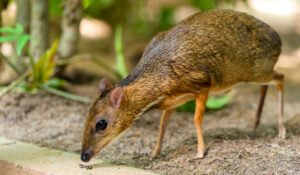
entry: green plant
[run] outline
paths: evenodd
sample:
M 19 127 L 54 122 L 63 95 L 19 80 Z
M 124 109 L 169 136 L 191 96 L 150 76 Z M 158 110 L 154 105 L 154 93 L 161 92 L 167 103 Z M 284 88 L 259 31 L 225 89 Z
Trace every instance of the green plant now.
M 33 85 L 40 84 L 44 84 L 48 81 L 54 70 L 55 65 L 54 60 L 54 55 L 56 51 L 59 41 L 57 40 L 55 40 L 50 49 L 45 52 L 38 60 L 35 64 L 34 61 L 34 60 L 30 55 L 29 57 L 31 65 L 31 75 L 32 83 Z
M 18 87 L 22 89 L 22 90 L 26 92 L 30 92 L 35 90 L 38 89 L 38 85 L 44 84 L 51 87 L 56 88 L 62 87 L 65 83 L 64 80 L 59 79 L 55 78 L 50 78 L 54 70 L 55 65 L 54 62 L 54 55 L 58 45 L 58 40 L 56 40 L 53 44 L 50 49 L 45 52 L 38 60 L 37 62 L 34 62 L 34 59 L 30 56 L 29 55 L 30 65 L 30 71 L 26 74 L 29 76 L 29 80 L 27 82 L 21 81 L 23 82 L 18 83 Z
M 116 58 L 116 69 L 119 74 L 122 77 L 120 78 L 125 78 L 128 74 L 127 69 L 126 71 L 126 66 L 124 58 L 122 43 L 122 29 L 121 25 L 119 25 L 116 27 L 115 36 L 115 42 Z
M 175 6 L 169 6 L 171 7 L 167 6 L 169 7 L 163 7 L 160 11 L 158 23 L 158 26 L 159 30 L 166 30 L 172 27 L 175 23 L 174 18 Z
M 0 43 L 17 40 L 17 48 L 16 46 L 17 54 L 20 56 L 22 52 L 22 51 L 26 44 L 29 40 L 33 39 L 30 35 L 22 33 L 24 29 L 23 29 L 22 25 L 21 25 L 17 23 L 15 27 L 15 28 L 10 27 L 6 27 L 0 28 L 0 33 L 4 33 L 5 35 L 0 37 Z
M 192 4 L 199 8 L 199 9 L 203 11 L 210 10 L 214 8 L 215 8 L 215 4 L 214 0 L 191 0 Z
M 50 78 L 53 73 L 55 65 L 54 58 L 55 53 L 58 46 L 59 41 L 57 38 L 55 41 L 50 48 L 50 49 L 45 52 L 39 59 L 36 63 L 34 63 L 34 59 L 30 56 L 31 69 L 30 78 L 31 76 L 31 81 L 29 82 L 29 86 L 27 86 L 27 90 L 29 87 L 33 89 L 42 89 L 54 94 L 67 98 L 78 101 L 85 102 L 91 102 L 91 99 L 74 95 L 69 93 L 58 90 L 57 88 L 62 87 L 65 83 L 65 81 L 57 78 Z
M 213 96 L 209 96 L 206 104 L 206 108 L 215 110 L 218 109 L 222 108 L 223 107 L 233 98 L 235 94 L 233 90 L 232 93 L 229 93 L 221 97 L 217 97 L 219 98 Z
M 219 97 L 209 96 L 206 103 L 206 107 L 207 109 L 216 110 L 223 108 L 234 96 L 235 95 L 234 91 L 229 93 L 221 97 Z M 189 112 L 195 112 L 195 100 L 192 100 L 182 105 L 177 108 L 178 111 Z
M 82 102 L 91 102 L 91 99 L 71 94 L 57 89 L 57 88 L 62 87 L 65 83 L 65 81 L 57 78 L 50 78 L 53 73 L 55 65 L 54 58 L 55 53 L 59 42 L 59 40 L 55 40 L 51 47 L 39 58 L 37 62 L 34 62 L 34 59 L 29 55 L 30 63 L 30 70 L 23 74 L 16 80 L 6 87 L 2 89 L 0 94 L 0 98 L 4 96 L 6 93 L 15 88 L 18 87 L 26 92 L 30 92 L 42 89 L 54 94 L 57 95 L 74 100 Z
M 5 35 L 1 36 L 0 37 L 0 43 L 9 42 L 11 42 L 17 40 L 16 51 L 17 49 L 17 55 L 20 56 L 24 47 L 25 47 L 28 41 L 33 39 L 30 35 L 26 34 L 23 33 L 23 27 L 19 24 L 17 23 L 15 27 L 16 28 L 8 27 L 4 27 L 0 28 L 0 33 L 2 33 Z M 8 59 L 1 53 L 0 54 L 0 55 L 7 64 L 19 75 L 21 75 L 22 72 Z

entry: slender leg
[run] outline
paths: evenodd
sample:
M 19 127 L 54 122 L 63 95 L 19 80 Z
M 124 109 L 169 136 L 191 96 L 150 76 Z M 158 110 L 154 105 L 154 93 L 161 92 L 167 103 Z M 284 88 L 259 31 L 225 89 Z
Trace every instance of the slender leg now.
M 283 82 L 284 76 L 280 74 L 277 74 L 274 78 L 276 82 L 277 86 L 278 96 L 278 123 L 279 133 L 279 137 L 284 139 L 285 137 L 286 139 L 286 129 L 283 124 Z
M 269 85 L 263 85 L 262 87 L 261 85 L 260 93 L 260 97 L 258 106 L 256 115 L 255 120 L 254 131 L 256 130 L 258 125 L 259 125 L 262 111 L 264 104 L 265 97 L 267 92 L 268 86 Z
M 208 95 L 208 92 L 200 94 L 196 98 L 196 108 L 194 118 L 194 122 L 197 133 L 198 145 L 198 152 L 196 156 L 196 158 L 203 158 L 206 150 L 205 151 L 205 146 L 202 131 L 202 124 L 203 116 L 205 111 L 205 107 Z
M 163 112 L 160 123 L 160 129 L 159 136 L 157 140 L 157 144 L 156 145 L 155 150 L 152 157 L 156 157 L 160 152 L 162 147 L 162 144 L 164 136 L 167 126 L 174 111 L 174 107 L 173 109 L 171 109 L 163 111 Z

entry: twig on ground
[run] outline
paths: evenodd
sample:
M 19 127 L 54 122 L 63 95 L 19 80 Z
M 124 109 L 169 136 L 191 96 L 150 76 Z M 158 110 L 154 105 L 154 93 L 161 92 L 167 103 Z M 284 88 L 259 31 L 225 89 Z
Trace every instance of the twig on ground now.
M 89 99 L 91 98 L 83 97 L 72 94 L 62 91 L 58 90 L 59 89 L 52 88 L 48 86 L 41 84 L 37 84 L 38 88 L 42 89 L 56 95 L 66 98 L 76 101 L 77 101 L 85 103 L 89 103 L 93 100 Z
M 57 66 L 64 66 L 70 64 L 72 64 L 83 61 L 91 61 L 95 63 L 104 69 L 112 73 L 117 77 L 120 79 L 122 78 L 121 76 L 113 67 L 106 63 L 94 56 L 87 54 L 83 55 L 77 55 L 68 59 L 57 60 L 56 63 Z
M 22 81 L 30 74 L 30 71 L 27 72 L 22 75 L 17 79 L 11 83 L 8 87 L 4 88 L 0 93 L 0 99 L 6 94 L 14 88 Z
M 4 61 L 16 72 L 19 76 L 22 75 L 21 71 L 19 70 L 18 69 L 15 65 L 11 62 L 10 61 L 7 57 L 0 52 L 0 57 L 3 58 Z

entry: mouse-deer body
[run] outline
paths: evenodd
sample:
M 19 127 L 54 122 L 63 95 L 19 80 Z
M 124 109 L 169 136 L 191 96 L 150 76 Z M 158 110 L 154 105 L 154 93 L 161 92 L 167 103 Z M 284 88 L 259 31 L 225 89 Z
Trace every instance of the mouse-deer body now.
M 205 146 L 202 131 L 202 122 L 206 101 L 209 93 L 225 90 L 241 82 L 253 82 L 261 85 L 261 95 L 256 116 L 255 129 L 258 125 L 268 85 L 273 82 L 277 85 L 279 106 L 278 112 L 279 136 L 285 138 L 285 129 L 282 123 L 283 107 L 283 75 L 274 72 L 274 66 L 281 52 L 281 40 L 279 36 L 271 27 L 259 20 L 245 13 L 228 10 L 212 10 L 192 15 L 170 29 L 155 36 L 146 48 L 140 61 L 127 78 L 114 86 L 105 78 L 100 83 L 100 93 L 92 105 L 86 121 L 83 138 L 82 161 L 88 161 L 114 138 L 130 126 L 137 117 L 153 109 L 163 110 L 158 141 L 154 152 L 155 156 L 160 152 L 163 138 L 166 128 L 175 107 L 193 99 L 196 99 L 196 109 L 194 119 L 198 141 L 198 153 L 196 157 L 203 158 L 205 151 Z

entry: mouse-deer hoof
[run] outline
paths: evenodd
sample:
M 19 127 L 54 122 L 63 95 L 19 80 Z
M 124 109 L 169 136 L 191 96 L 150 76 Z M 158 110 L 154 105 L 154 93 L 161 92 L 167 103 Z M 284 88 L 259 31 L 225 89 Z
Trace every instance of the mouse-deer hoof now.
M 203 151 L 198 151 L 198 152 L 195 158 L 197 159 L 201 159 L 204 158 L 205 152 L 205 150 L 201 150 Z
M 156 150 L 152 153 L 151 158 L 157 158 L 159 156 L 160 152 L 160 150 Z
M 279 133 L 278 137 L 282 139 L 285 139 L 286 137 L 286 128 L 284 126 L 280 126 L 279 129 Z

